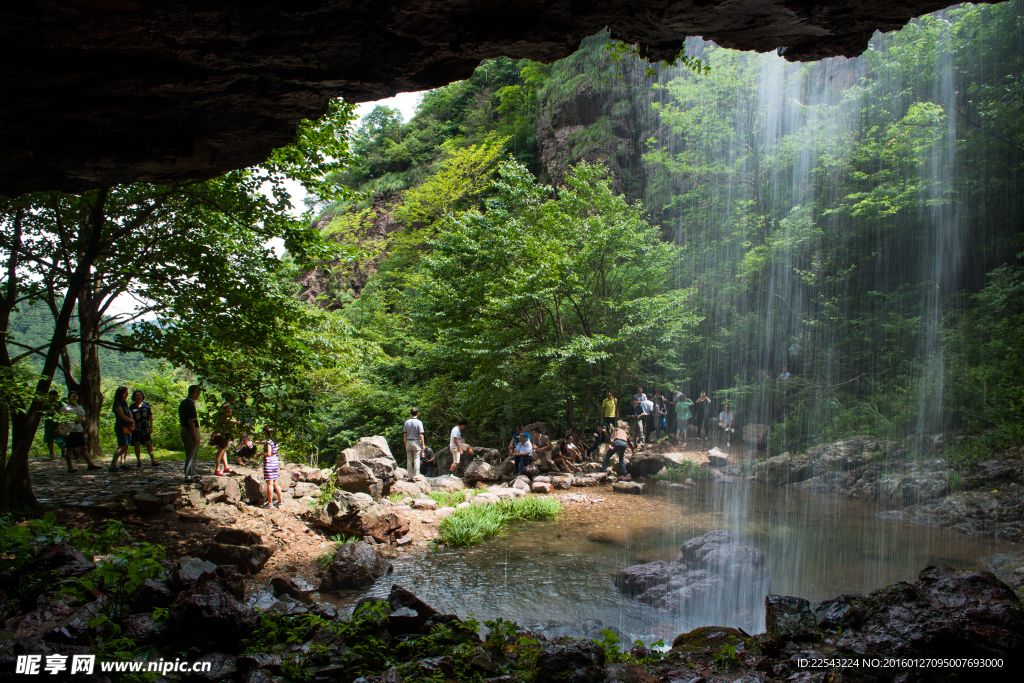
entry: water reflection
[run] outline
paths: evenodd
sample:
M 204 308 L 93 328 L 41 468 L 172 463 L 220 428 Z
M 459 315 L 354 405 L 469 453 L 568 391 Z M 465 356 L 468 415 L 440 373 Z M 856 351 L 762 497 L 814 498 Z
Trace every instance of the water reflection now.
M 525 624 L 548 626 L 549 621 L 566 625 L 554 632 L 594 633 L 593 624 L 579 623 L 592 618 L 632 639 L 670 639 L 680 632 L 711 623 L 731 626 L 715 614 L 671 614 L 621 596 L 611 584 L 616 573 L 627 565 L 659 559 L 673 560 L 681 542 L 714 529 L 728 529 L 765 554 L 771 575 L 771 593 L 801 596 L 816 601 L 847 593 L 863 593 L 903 580 L 913 580 L 925 565 L 938 563 L 963 569 L 977 567 L 984 556 L 1020 548 L 1015 544 L 878 518 L 872 505 L 784 488 L 708 485 L 701 488 L 640 497 L 601 492 L 607 502 L 592 507 L 568 506 L 560 519 L 511 527 L 505 536 L 474 548 L 440 552 L 407 553 L 395 561 L 394 576 L 379 582 L 368 595 L 386 596 L 392 583 L 403 585 L 442 611 L 486 619 L 500 616 Z M 338 599 L 339 604 L 350 608 L 363 593 Z

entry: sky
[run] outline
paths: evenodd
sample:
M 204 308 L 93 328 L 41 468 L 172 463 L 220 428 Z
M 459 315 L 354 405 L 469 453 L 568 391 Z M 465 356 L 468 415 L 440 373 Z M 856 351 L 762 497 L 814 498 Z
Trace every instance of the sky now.
M 401 93 L 393 97 L 378 101 L 358 104 L 356 108 L 357 115 L 360 119 L 371 112 L 377 105 L 386 106 L 401 111 L 404 121 L 409 121 L 413 116 L 422 96 L 421 91 L 411 93 Z M 297 216 L 301 214 L 305 208 L 304 200 L 307 194 L 298 182 L 285 181 L 285 185 L 292 196 L 293 213 Z M 131 312 L 136 310 L 139 304 L 134 298 L 127 295 L 123 295 L 114 301 L 108 310 L 108 314 L 112 315 Z M 271 245 L 277 254 L 281 255 L 284 249 L 283 241 L 276 239 L 271 241 Z

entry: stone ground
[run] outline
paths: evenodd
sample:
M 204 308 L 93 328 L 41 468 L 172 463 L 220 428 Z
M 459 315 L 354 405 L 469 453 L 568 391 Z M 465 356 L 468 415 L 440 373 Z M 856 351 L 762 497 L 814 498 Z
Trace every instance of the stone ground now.
M 79 528 L 109 518 L 122 520 L 135 541 L 163 545 L 171 559 L 193 554 L 225 527 L 255 532 L 277 550 L 260 573 L 246 579 L 251 588 L 262 587 L 275 577 L 300 577 L 316 582 L 316 558 L 334 547 L 329 534 L 305 518 L 311 498 L 294 500 L 287 494 L 280 508 L 266 509 L 242 501 L 207 503 L 202 493 L 202 485 L 183 485 L 180 460 L 158 460 L 156 468 L 144 460 L 141 468 L 129 459 L 129 468 L 114 474 L 104 469 L 90 472 L 75 464 L 79 471 L 67 474 L 62 460 L 49 461 L 44 458 L 33 460 L 30 465 L 34 490 L 40 503 L 53 509 L 60 523 Z M 584 491 L 573 489 L 554 493 L 567 507 L 566 513 L 584 524 L 591 511 L 620 504 L 643 505 L 639 499 L 611 493 L 611 486 L 604 485 Z M 422 552 L 436 536 L 444 512 L 396 504 L 410 523 L 409 542 L 395 550 L 399 552 Z M 670 439 L 661 444 L 650 444 L 641 453 L 656 453 L 680 463 L 684 461 L 706 462 L 705 451 L 693 450 L 694 440 L 687 450 Z M 146 515 L 132 503 L 142 493 L 160 501 Z M 204 484 L 214 480 L 211 462 L 201 462 L 197 468 Z M 243 491 L 245 475 L 256 474 L 252 468 L 236 466 L 234 478 Z M 747 456 L 736 446 L 729 455 L 738 462 Z

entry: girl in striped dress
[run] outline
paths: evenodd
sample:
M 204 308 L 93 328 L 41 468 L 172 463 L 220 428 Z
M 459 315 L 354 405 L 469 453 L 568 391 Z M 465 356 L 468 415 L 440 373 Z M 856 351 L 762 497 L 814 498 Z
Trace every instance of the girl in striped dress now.
M 269 508 L 281 505 L 282 497 L 281 490 L 278 481 L 279 460 L 278 457 L 278 444 L 273 440 L 274 436 L 274 430 L 268 426 L 263 427 L 263 434 L 265 438 L 264 445 L 264 457 L 263 462 L 264 476 L 267 486 L 267 502 L 265 507 Z M 273 491 L 276 491 L 278 501 L 277 505 L 273 504 Z

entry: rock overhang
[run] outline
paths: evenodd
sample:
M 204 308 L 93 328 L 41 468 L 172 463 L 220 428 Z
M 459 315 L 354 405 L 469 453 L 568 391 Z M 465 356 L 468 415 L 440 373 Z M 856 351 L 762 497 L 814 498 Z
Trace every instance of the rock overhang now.
M 28 0 L 0 8 L 0 47 L 4 65 L 0 77 L 0 194 L 15 195 L 34 190 L 78 190 L 132 181 L 165 183 L 190 178 L 205 178 L 263 161 L 273 149 L 291 142 L 300 119 L 320 116 L 334 96 L 361 102 L 434 87 L 468 77 L 481 60 L 501 56 L 549 62 L 573 53 L 583 38 L 608 28 L 618 38 L 641 45 L 641 53 L 655 61 L 673 58 L 685 37 L 698 35 L 725 47 L 763 51 L 779 49 L 787 60 L 808 60 L 861 54 L 874 30 L 894 31 L 914 17 L 949 6 L 948 0 L 912 0 L 902 3 L 861 0 L 600 0 L 583 4 L 569 0 L 381 0 L 373 3 L 348 0 L 252 0 L 245 2 L 182 0 L 111 0 L 58 3 Z

